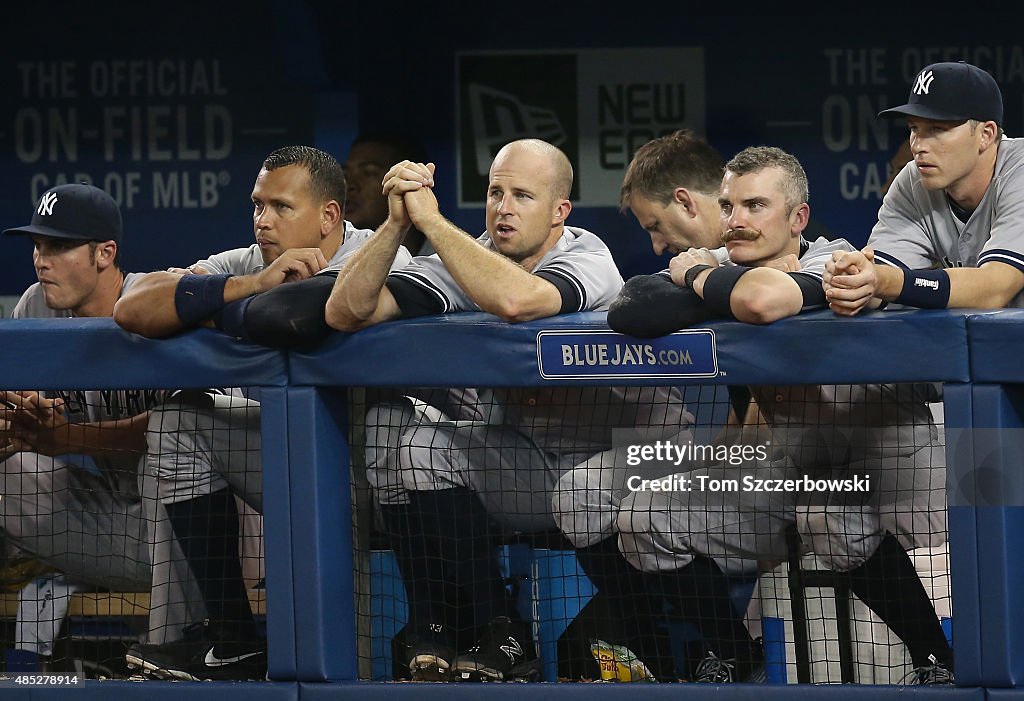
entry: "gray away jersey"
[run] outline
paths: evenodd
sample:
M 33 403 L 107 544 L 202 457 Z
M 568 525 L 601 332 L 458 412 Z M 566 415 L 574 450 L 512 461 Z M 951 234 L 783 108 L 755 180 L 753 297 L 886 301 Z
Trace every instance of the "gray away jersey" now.
M 663 428 L 665 436 L 674 435 L 691 423 L 692 419 L 675 388 L 647 387 L 605 387 L 601 388 L 523 388 L 494 390 L 493 397 L 501 406 L 502 422 L 514 426 L 546 452 L 557 454 L 592 454 L 611 448 L 613 428 L 646 427 Z M 606 310 L 624 284 L 609 250 L 599 237 L 582 229 L 567 226 L 561 238 L 531 272 L 553 277 L 571 286 L 579 300 L 577 312 Z M 433 297 L 444 312 L 479 311 L 478 307 L 454 281 L 437 254 L 413 259 L 411 264 L 391 274 L 420 288 Z M 476 240 L 493 251 L 489 237 L 486 232 Z
M 913 384 L 825 385 L 751 387 L 763 416 L 772 427 L 774 439 L 792 449 L 819 447 L 833 457 L 848 449 L 847 460 L 864 459 L 865 455 L 898 455 L 911 453 L 935 439 L 935 430 L 927 404 L 931 389 L 926 383 Z M 814 277 L 820 284 L 825 265 L 835 251 L 850 251 L 854 248 L 845 240 L 820 238 L 810 244 L 800 261 L 802 274 Z
M 65 402 L 65 413 L 70 423 L 95 422 L 122 419 L 144 413 L 161 403 L 173 391 L 160 389 L 110 389 L 106 390 L 60 390 L 46 394 L 63 398 Z M 70 310 L 54 310 L 46 306 L 39 282 L 35 283 L 26 290 L 12 312 L 12 318 L 18 319 L 33 318 L 68 318 L 72 316 Z M 135 491 L 135 477 L 138 459 L 138 455 L 126 454 L 126 456 L 94 458 L 94 462 L 103 469 L 108 478 L 117 480 L 120 490 L 130 494 Z M 122 295 L 144 276 L 139 273 L 127 273 L 124 279 Z
M 260 272 L 265 267 L 258 243 L 245 248 L 234 249 L 213 255 L 194 264 L 212 274 L 222 274 L 245 275 Z M 346 220 L 344 238 L 342 244 L 328 262 L 327 266 L 317 274 L 335 273 L 339 271 L 347 259 L 376 232 L 369 230 L 355 229 L 351 223 Z M 391 269 L 396 269 L 408 263 L 412 259 L 406 248 L 400 247 Z
M 579 308 L 572 311 L 605 311 L 623 286 L 623 281 L 609 250 L 599 237 L 583 229 L 566 226 L 561 237 L 531 272 L 550 276 L 570 285 L 578 296 Z M 437 302 L 442 313 L 461 311 L 480 311 L 480 309 L 457 284 L 438 255 L 415 257 L 410 264 L 395 270 L 390 275 L 420 288 Z M 476 240 L 486 248 L 495 250 L 488 235 L 484 233 Z
M 976 267 L 990 261 L 1003 262 L 1024 271 L 1024 167 L 1024 139 L 1004 138 L 1000 141 L 994 176 L 979 205 L 964 225 L 953 214 L 944 191 L 929 191 L 923 187 L 919 172 L 912 161 L 899 173 L 882 202 L 878 221 L 871 233 L 867 244 L 874 248 L 876 261 L 909 269 Z M 1024 308 L 1024 291 L 1016 296 L 1008 306 Z

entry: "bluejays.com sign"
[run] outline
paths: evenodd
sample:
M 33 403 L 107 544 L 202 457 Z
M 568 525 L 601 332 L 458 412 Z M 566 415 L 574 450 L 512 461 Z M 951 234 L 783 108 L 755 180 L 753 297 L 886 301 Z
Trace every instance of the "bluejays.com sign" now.
M 612 332 L 542 331 L 537 336 L 538 369 L 543 379 L 638 379 L 642 378 L 661 379 L 710 378 L 718 376 L 717 357 L 714 332 L 709 329 L 697 329 L 678 332 L 661 338 L 640 340 Z

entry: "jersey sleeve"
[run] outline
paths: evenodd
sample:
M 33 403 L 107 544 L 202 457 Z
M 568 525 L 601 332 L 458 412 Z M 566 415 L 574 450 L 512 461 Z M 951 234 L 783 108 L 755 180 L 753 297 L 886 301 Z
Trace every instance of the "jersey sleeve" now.
M 797 284 L 800 289 L 802 298 L 801 313 L 825 307 L 827 302 L 822 284 L 822 278 L 826 263 L 832 258 L 832 254 L 837 251 L 846 252 L 854 250 L 853 246 L 843 239 L 835 239 L 830 241 L 822 237 L 814 241 L 800 260 L 801 270 L 787 273 Z
M 820 285 L 826 263 L 831 259 L 834 252 L 851 252 L 855 248 L 844 239 L 836 239 L 829 241 L 823 238 L 818 238 L 800 259 L 800 271 L 793 274 L 814 277 Z
M 542 265 L 534 273 L 554 283 L 563 293 L 563 304 L 562 313 L 606 310 L 622 288 L 623 282 L 616 264 L 607 250 L 588 250 L 574 251 L 570 249 Z M 567 293 L 562 290 L 571 291 L 573 296 L 567 300 Z M 562 284 L 556 283 L 556 279 Z
M 438 255 L 434 255 L 414 257 L 408 264 L 398 269 L 392 269 L 386 283 L 389 290 L 395 298 L 404 318 L 434 313 L 447 313 L 468 309 L 464 296 Z
M 11 315 L 12 319 L 29 318 L 32 316 L 29 309 L 35 291 L 38 287 L 39 283 L 35 283 L 24 292 L 13 309 Z
M 257 263 L 253 261 L 253 247 L 228 250 L 195 262 L 192 267 L 200 267 L 212 274 L 225 274 L 240 275 L 249 274 L 262 269 L 262 259 Z
M 1019 165 L 1010 172 L 1002 175 L 996 183 L 996 198 L 993 205 L 990 237 L 982 249 L 977 262 L 978 266 L 994 261 L 1008 264 L 1024 272 L 1024 165 Z
M 893 266 L 909 269 L 924 269 L 934 267 L 940 263 L 941 254 L 935 250 L 928 228 L 929 222 L 932 218 L 930 201 L 922 188 L 914 182 L 916 175 L 912 162 L 898 174 L 884 198 L 879 212 L 878 219 L 869 236 L 868 245 L 873 248 L 875 261 Z M 923 191 L 915 197 L 915 189 Z
M 389 276 L 386 282 L 387 289 L 393 297 L 401 312 L 401 318 L 410 318 L 427 315 L 444 313 L 444 303 L 439 295 L 427 285 L 413 277 L 395 275 Z

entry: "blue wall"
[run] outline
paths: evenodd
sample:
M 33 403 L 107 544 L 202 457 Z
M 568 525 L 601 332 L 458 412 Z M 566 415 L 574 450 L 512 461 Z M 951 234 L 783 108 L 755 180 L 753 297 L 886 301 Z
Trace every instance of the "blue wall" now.
M 685 4 L 653 2 L 612 12 L 530 1 L 507 5 L 444 3 L 417 4 L 260 1 L 212 4 L 190 0 L 172 5 L 109 7 L 82 4 L 59 8 L 23 6 L 8 10 L 0 67 L 0 226 L 25 223 L 40 187 L 84 173 L 122 198 L 127 229 L 126 262 L 132 269 L 147 270 L 191 262 L 210 252 L 250 242 L 248 193 L 262 157 L 285 143 L 316 141 L 342 158 L 357 126 L 408 132 L 424 141 L 439 168 L 439 197 L 450 218 L 474 233 L 483 229 L 479 209 L 456 207 L 457 57 L 467 52 L 538 52 L 605 61 L 609 73 L 618 66 L 609 49 L 698 49 L 702 65 L 677 66 L 701 104 L 689 104 L 683 124 L 697 127 L 727 156 L 751 143 L 772 143 L 794 152 L 803 162 L 811 180 L 813 218 L 836 233 L 862 244 L 873 222 L 888 159 L 903 138 L 904 125 L 874 120 L 876 110 L 903 101 L 917 68 L 929 61 L 966 58 L 992 71 L 1005 90 L 1007 133 L 1022 133 L 1024 53 L 1013 24 L 992 17 L 964 28 L 940 14 L 884 23 L 875 16 L 722 16 L 691 11 Z M 571 221 L 603 235 L 627 276 L 660 267 L 635 222 L 611 206 L 577 207 Z M 511 60 L 509 71 L 496 70 L 492 80 L 529 105 L 574 98 L 572 86 L 542 69 L 525 73 Z M 17 294 L 33 280 L 25 242 L 0 241 L 0 294 Z M 670 75 L 676 68 L 667 52 L 668 66 L 654 59 L 631 71 L 638 85 L 648 75 Z M 642 103 L 631 124 L 640 139 L 645 117 Z M 567 150 L 595 148 L 584 133 Z

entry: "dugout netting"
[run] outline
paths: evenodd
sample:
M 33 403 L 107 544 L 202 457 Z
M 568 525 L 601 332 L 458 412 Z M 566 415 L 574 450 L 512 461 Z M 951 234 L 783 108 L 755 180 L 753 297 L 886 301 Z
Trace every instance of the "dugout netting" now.
M 463 660 L 497 616 L 521 620 L 539 657 L 537 677 L 551 681 L 650 676 L 694 680 L 709 655 L 738 660 L 739 674 L 763 659 L 769 681 L 898 683 L 932 654 L 946 662 L 951 627 L 941 391 L 933 385 L 897 385 L 615 387 L 353 390 L 351 415 L 359 672 L 363 679 L 408 679 L 410 660 L 423 647 Z M 423 632 L 441 626 L 443 637 Z
M 140 672 L 127 666 L 124 653 L 135 644 L 163 645 L 195 634 L 207 620 L 247 617 L 241 629 L 261 635 L 266 611 L 261 506 L 259 404 L 242 397 L 243 392 L 102 389 L 46 392 L 47 397 L 59 399 L 59 419 L 41 427 L 15 409 L 4 412 L 1 510 L 5 560 L 0 576 L 3 588 L 4 671 L 77 673 L 86 678 L 124 678 Z
M 707 627 L 722 633 L 709 598 L 692 594 L 690 582 L 670 578 L 698 555 L 713 561 L 752 638 L 760 638 L 772 680 L 899 682 L 916 663 L 891 624 L 893 608 L 872 611 L 857 594 L 858 586 L 874 604 L 894 599 L 901 614 L 912 597 L 898 552 L 907 551 L 936 619 L 896 622 L 903 637 L 924 636 L 933 647 L 935 626 L 948 635 L 950 604 L 945 536 L 944 443 L 935 389 L 922 386 L 735 387 L 696 385 L 677 388 L 508 388 L 473 390 L 354 390 L 350 394 L 359 670 L 363 679 L 403 678 L 410 617 L 409 580 L 419 577 L 428 602 L 419 620 L 438 619 L 451 628 L 455 649 L 473 647 L 483 621 L 502 611 L 525 621 L 545 679 L 594 679 L 604 670 L 620 677 L 621 646 L 629 647 L 655 673 L 692 679 L 707 651 Z M 259 629 L 265 612 L 259 514 L 261 487 L 259 405 L 238 395 L 101 390 L 64 393 L 75 417 L 127 418 L 152 409 L 145 444 L 116 446 L 100 459 L 16 451 L 6 457 L 3 505 L 10 569 L 4 630 L 7 649 L 26 648 L 31 625 L 15 626 L 19 598 L 27 609 L 63 599 L 67 605 L 42 656 L 46 668 L 121 677 L 124 648 L 135 642 L 165 642 L 185 635 L 185 625 L 210 617 L 211 604 L 222 618 L 241 617 L 238 597 Z M 197 512 L 189 515 L 199 542 L 219 533 L 238 540 L 238 577 L 213 555 L 196 563 L 212 586 L 195 584 L 159 504 L 188 502 L 220 492 L 230 493 L 237 526 L 225 527 L 225 512 Z M 453 490 L 474 495 L 449 514 L 428 510 L 391 520 L 413 544 L 412 578 L 403 577 L 385 507 L 402 505 L 409 492 Z M 825 489 L 800 490 L 793 499 L 742 501 L 744 478 L 825 482 Z M 878 576 L 851 586 L 851 574 L 878 550 L 877 533 L 894 534 Z M 838 499 L 826 482 L 864 473 L 875 488 Z M 833 577 L 809 576 L 797 590 L 790 571 L 797 560 L 801 571 Z M 803 543 L 795 553 L 785 540 L 791 527 Z M 803 638 L 794 626 L 796 601 L 803 609 Z M 486 522 L 470 517 L 475 502 L 485 506 Z M 33 645 L 46 632 L 36 615 Z M 469 564 L 452 557 L 468 549 Z

